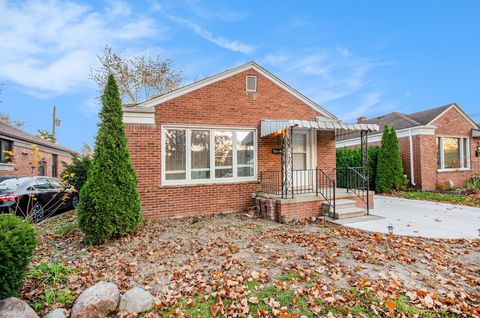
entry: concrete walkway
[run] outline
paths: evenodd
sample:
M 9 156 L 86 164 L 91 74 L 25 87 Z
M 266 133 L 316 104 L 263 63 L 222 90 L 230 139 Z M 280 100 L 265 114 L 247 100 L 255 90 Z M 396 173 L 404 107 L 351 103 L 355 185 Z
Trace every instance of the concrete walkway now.
M 370 211 L 371 215 L 381 216 L 381 218 L 370 220 L 361 221 L 352 219 L 353 223 L 344 223 L 345 226 L 366 230 L 378 232 L 388 233 L 388 225 L 394 225 L 393 233 L 400 235 L 417 236 L 433 238 L 457 238 L 480 239 L 478 230 L 480 227 L 480 208 L 425 201 L 413 200 L 375 195 L 375 208 Z

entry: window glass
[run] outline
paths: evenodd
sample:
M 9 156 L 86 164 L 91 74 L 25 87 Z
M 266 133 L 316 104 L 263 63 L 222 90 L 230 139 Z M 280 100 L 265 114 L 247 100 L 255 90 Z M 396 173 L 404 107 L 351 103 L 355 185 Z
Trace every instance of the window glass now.
M 58 171 L 57 165 L 58 167 L 58 156 L 55 154 L 53 154 L 52 157 L 52 177 L 57 177 L 58 172 L 57 169 Z
M 306 153 L 294 153 L 293 156 L 293 169 L 296 170 L 305 170 L 306 168 Z
M 165 166 L 164 181 L 183 181 L 197 183 L 202 181 L 252 177 L 256 175 L 255 161 L 256 155 L 255 141 L 256 135 L 254 130 L 238 130 L 199 128 L 178 128 L 168 128 L 164 130 L 165 139 L 162 153 Z
M 460 168 L 460 139 L 458 138 L 454 138 L 445 137 L 443 138 L 444 158 L 444 168 L 447 169 Z
M 210 177 L 210 135 L 209 131 L 205 130 L 191 130 L 191 179 L 209 179 Z
M 296 153 L 306 153 L 307 151 L 307 135 L 305 134 L 294 134 L 293 137 L 293 152 Z
M 305 170 L 307 167 L 306 162 L 307 164 L 307 135 L 305 134 L 300 133 L 296 134 L 294 132 L 293 137 L 293 143 L 292 147 L 293 151 L 293 169 L 296 170 Z
M 185 130 L 175 129 L 167 129 L 165 132 L 165 163 L 166 167 L 165 174 L 166 180 L 186 180 L 186 134 Z
M 236 132 L 237 148 L 237 177 L 245 177 L 254 176 L 254 133 L 250 131 L 251 132 L 241 131 Z
M 233 177 L 233 131 L 215 131 L 214 135 L 215 151 L 215 178 L 229 178 Z
M 49 183 L 47 179 L 39 178 L 37 179 L 35 179 L 34 183 L 35 189 L 43 190 L 52 189 L 53 189 L 53 186 Z
M 0 140 L 0 162 L 5 163 L 10 163 L 11 161 L 10 155 L 7 153 L 5 152 L 9 152 L 12 151 L 12 142 L 7 140 Z
M 54 188 L 58 190 L 59 189 L 64 189 L 64 185 L 58 180 L 54 179 L 50 179 L 48 180 L 53 187 Z
M 442 169 L 441 156 L 441 152 L 442 152 L 441 148 L 441 144 L 442 140 L 441 137 L 437 137 L 437 169 Z
M 46 174 L 46 163 L 43 161 L 42 161 L 38 163 L 38 176 L 45 176 Z

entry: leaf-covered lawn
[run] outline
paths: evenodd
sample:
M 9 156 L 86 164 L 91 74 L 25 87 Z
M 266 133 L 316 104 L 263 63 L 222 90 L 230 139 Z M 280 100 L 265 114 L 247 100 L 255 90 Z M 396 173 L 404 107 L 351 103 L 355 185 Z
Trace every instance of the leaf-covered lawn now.
M 149 222 L 134 234 L 98 247 L 85 246 L 75 224 L 75 215 L 70 213 L 40 225 L 41 241 L 23 292 L 23 298 L 29 301 L 41 314 L 58 306 L 70 307 L 75 296 L 98 281 L 112 281 L 124 291 L 136 285 L 150 290 L 158 299 L 154 311 L 147 313 L 147 317 L 332 317 L 480 317 L 480 240 L 433 240 L 377 234 L 325 223 L 291 226 L 258 219 L 250 219 L 240 214 L 220 215 L 202 218 L 196 223 L 189 219 L 179 219 L 160 222 Z
M 395 193 L 394 196 L 403 197 L 403 198 L 425 200 L 430 201 L 441 202 L 471 206 L 480 206 L 480 195 L 453 194 L 447 193 L 430 192 L 424 191 L 411 191 L 407 192 L 403 192 Z

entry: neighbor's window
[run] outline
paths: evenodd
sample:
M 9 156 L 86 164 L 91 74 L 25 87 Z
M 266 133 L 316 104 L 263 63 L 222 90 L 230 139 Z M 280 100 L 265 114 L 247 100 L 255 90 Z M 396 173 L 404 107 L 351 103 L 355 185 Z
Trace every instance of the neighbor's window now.
M 437 137 L 437 168 L 442 170 L 445 169 L 464 169 L 469 168 L 470 164 L 469 155 L 469 138 L 447 137 Z
M 0 162 L 3 163 L 11 163 L 11 155 L 5 152 L 11 152 L 12 150 L 12 142 L 7 140 L 1 139 L 0 140 L 0 151 L 1 149 L 0 158 Z
M 255 131 L 246 129 L 218 129 L 196 128 L 165 128 L 164 156 L 165 172 L 164 179 L 167 183 L 197 183 L 226 180 L 239 180 L 255 177 L 255 158 L 256 154 Z
M 52 154 L 52 177 L 57 177 L 58 173 L 58 155 L 54 154 Z

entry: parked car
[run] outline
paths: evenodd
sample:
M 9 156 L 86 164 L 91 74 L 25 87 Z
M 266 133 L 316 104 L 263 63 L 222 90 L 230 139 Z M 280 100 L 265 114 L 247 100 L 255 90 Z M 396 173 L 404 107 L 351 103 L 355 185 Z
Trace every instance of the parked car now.
M 64 185 L 60 179 L 48 177 L 0 177 L 0 211 L 3 213 L 14 213 L 20 216 L 29 218 L 32 222 L 37 223 L 59 212 L 67 209 L 74 208 L 79 201 L 78 191 L 69 185 Z

